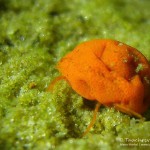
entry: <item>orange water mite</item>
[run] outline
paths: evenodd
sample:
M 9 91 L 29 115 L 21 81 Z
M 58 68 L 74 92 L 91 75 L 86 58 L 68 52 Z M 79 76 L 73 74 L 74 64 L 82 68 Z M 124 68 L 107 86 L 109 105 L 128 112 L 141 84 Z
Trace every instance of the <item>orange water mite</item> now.
M 147 110 L 150 105 L 150 65 L 147 59 L 136 49 L 132 47 L 118 41 L 106 39 L 102 40 L 101 39 L 93 40 L 79 44 L 74 50 L 69 53 L 60 60 L 57 65 L 58 70 L 60 71 L 62 75 L 54 80 L 49 86 L 48 90 L 50 90 L 58 80 L 65 79 L 78 94 L 85 98 L 89 100 L 94 100 L 98 102 L 95 108 L 94 116 L 92 121 L 84 134 L 88 132 L 93 125 L 96 119 L 96 113 L 101 105 L 113 107 L 120 111 L 135 117 L 142 118 L 141 114 Z

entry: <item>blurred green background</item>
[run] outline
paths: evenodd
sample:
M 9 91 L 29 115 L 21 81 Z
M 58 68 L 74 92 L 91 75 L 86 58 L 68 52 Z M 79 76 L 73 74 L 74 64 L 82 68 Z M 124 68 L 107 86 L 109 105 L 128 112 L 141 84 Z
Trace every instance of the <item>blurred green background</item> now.
M 102 149 L 106 150 L 123 149 L 144 149 L 150 147 L 150 120 L 149 112 L 144 113 L 147 120 L 143 122 L 138 119 L 132 118 L 113 109 L 102 107 L 99 111 L 96 123 L 87 136 L 81 137 L 87 126 L 90 122 L 92 118 L 94 108 L 94 104 L 84 99 L 72 90 L 70 86 L 64 81 L 60 81 L 54 88 L 53 94 L 45 91 L 50 83 L 59 73 L 55 68 L 56 63 L 68 52 L 72 50 L 76 45 L 84 41 L 97 38 L 108 38 L 118 40 L 139 49 L 150 61 L 150 51 L 149 47 L 150 39 L 150 0 L 73 0 L 69 1 L 65 0 L 0 0 L 0 150 L 25 150 L 29 149 L 44 150 L 54 149 L 73 150 L 98 150 Z M 131 139 L 149 139 L 145 143 L 149 145 L 145 146 L 141 146 L 141 141 L 135 142 Z M 134 144 L 139 144 L 132 146 L 127 145 L 123 146 L 122 144 Z M 127 138 L 132 140 L 127 142 Z

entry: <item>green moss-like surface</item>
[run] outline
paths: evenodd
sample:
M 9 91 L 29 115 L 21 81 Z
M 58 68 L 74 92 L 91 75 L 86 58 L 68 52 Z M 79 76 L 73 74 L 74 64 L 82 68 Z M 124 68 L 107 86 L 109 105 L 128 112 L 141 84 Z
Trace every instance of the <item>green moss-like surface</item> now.
M 150 11 L 150 0 L 106 0 L 74 0 L 70 1 L 64 0 L 30 0 L 26 1 L 22 0 L 0 0 L 0 91 L 0 149 L 5 150 L 21 150 L 25 149 L 40 150 L 56 149 L 65 150 L 97 150 L 101 149 L 105 150 L 124 149 L 145 149 L 145 146 L 123 146 L 120 144 L 133 144 L 133 141 L 127 141 L 127 139 L 149 139 L 149 142 L 144 142 L 147 144 L 146 148 L 150 148 L 150 122 L 149 111 L 144 116 L 148 119 L 143 122 L 137 119 L 132 118 L 113 109 L 104 107 L 99 110 L 96 123 L 87 136 L 81 137 L 87 126 L 92 119 L 94 106 L 92 102 L 85 100 L 71 89 L 71 88 L 65 81 L 61 81 L 56 84 L 52 93 L 45 91 L 51 81 L 59 74 L 55 67 L 56 62 L 60 60 L 66 53 L 70 51 L 78 44 L 84 41 L 97 38 L 109 38 L 121 41 L 139 49 L 150 61 L 150 51 L 149 47 L 150 35 L 149 21 Z M 139 144 L 143 143 L 140 140 Z

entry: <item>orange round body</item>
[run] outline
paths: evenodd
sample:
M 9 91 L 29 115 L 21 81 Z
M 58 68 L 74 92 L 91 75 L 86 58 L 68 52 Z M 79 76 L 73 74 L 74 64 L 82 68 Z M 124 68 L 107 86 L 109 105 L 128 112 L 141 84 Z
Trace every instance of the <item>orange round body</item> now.
M 61 60 L 58 64 L 57 67 L 62 74 L 68 81 L 74 90 L 79 94 L 85 98 L 89 100 L 96 100 L 102 104 L 108 106 L 113 106 L 114 104 L 118 104 L 133 111 L 137 113 L 141 113 L 145 112 L 150 105 L 150 66 L 147 60 L 139 51 L 132 47 L 120 42 L 112 40 L 90 40 L 92 41 L 85 42 L 79 45 L 72 51 L 64 57 Z

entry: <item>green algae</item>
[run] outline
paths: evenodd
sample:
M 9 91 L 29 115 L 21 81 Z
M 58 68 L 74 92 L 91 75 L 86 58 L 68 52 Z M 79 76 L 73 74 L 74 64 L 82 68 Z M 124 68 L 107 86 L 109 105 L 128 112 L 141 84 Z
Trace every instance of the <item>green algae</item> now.
M 145 146 L 123 146 L 124 143 L 129 144 L 126 139 L 150 139 L 150 125 L 149 110 L 144 116 L 148 119 L 142 123 L 139 119 L 132 118 L 113 109 L 104 107 L 99 110 L 97 119 L 94 126 L 86 137 L 81 137 L 92 118 L 94 106 L 95 103 L 86 100 L 73 91 L 69 85 L 65 81 L 61 81 L 56 84 L 52 93 L 45 91 L 51 81 L 59 74 L 55 67 L 57 61 L 74 48 L 78 44 L 84 41 L 97 38 L 112 38 L 128 44 L 139 49 L 150 61 L 150 53 L 148 45 L 150 40 L 149 31 L 150 2 L 147 0 L 140 1 L 136 0 L 131 1 L 127 0 L 104 0 L 96 1 L 86 0 L 82 1 L 78 0 L 74 0 L 70 2 L 66 0 L 61 1 L 57 0 L 47 1 L 49 0 L 32 0 L 24 2 L 23 0 L 0 0 L 0 27 L 1 31 L 0 38 L 0 149 L 10 149 L 14 150 L 27 149 L 34 149 L 38 150 L 49 149 L 57 149 L 74 150 L 79 149 L 83 150 L 94 149 L 127 149 L 130 147 L 133 149 L 145 149 Z M 150 142 L 145 143 L 150 145 Z
M 138 65 L 135 71 L 137 72 L 135 73 L 138 73 L 144 69 L 142 64 L 138 64 Z

